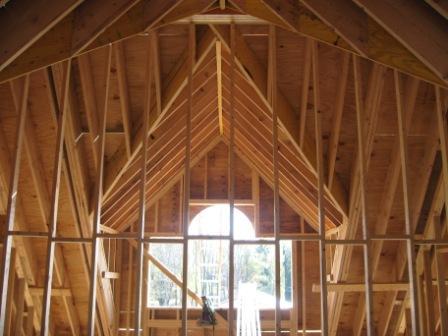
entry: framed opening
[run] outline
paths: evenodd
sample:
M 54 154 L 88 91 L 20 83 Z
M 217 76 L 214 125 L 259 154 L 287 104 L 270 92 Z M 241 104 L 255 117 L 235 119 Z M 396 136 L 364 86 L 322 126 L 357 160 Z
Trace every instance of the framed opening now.
M 214 308 L 229 308 L 229 251 L 230 217 L 229 204 L 216 204 L 207 207 L 194 216 L 190 223 L 188 232 L 190 236 L 204 236 L 204 239 L 189 239 L 188 288 L 199 296 L 206 296 Z M 275 309 L 275 254 L 273 245 L 259 244 L 252 244 L 248 245 L 236 244 L 234 250 L 234 288 L 235 308 L 242 302 L 244 293 L 250 293 L 255 298 L 257 307 L 261 309 Z M 163 273 L 154 263 L 150 262 L 149 269 L 149 296 L 148 303 L 149 307 L 181 307 L 181 288 L 173 281 L 172 276 L 182 279 L 182 244 L 150 244 L 149 252 L 170 274 Z M 291 308 L 292 304 L 291 241 L 281 241 L 280 247 L 281 279 L 281 308 Z M 248 217 L 235 206 L 234 211 L 234 240 L 253 240 L 257 239 L 255 227 Z M 188 307 L 199 307 L 199 302 L 189 297 Z M 214 239 L 205 239 L 212 236 Z

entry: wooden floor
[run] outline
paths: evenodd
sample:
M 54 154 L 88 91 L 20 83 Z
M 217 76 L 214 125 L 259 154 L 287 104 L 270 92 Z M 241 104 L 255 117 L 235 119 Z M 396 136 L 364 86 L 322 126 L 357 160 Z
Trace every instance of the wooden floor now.
M 196 325 L 201 310 L 187 307 L 188 300 L 200 301 L 201 293 L 194 293 L 188 285 L 188 241 L 217 238 L 190 236 L 188 226 L 198 212 L 214 204 L 229 204 L 249 217 L 256 233 L 255 242 L 240 241 L 231 234 L 221 238 L 229 242 L 229 309 L 217 309 L 216 336 L 236 334 L 234 254 L 239 245 L 258 242 L 272 245 L 275 251 L 275 294 L 280 294 L 280 242 L 292 240 L 292 309 L 273 308 L 261 311 L 262 334 L 321 335 L 448 335 L 447 282 L 448 144 L 448 5 L 443 1 L 300 0 L 296 1 L 121 0 L 108 3 L 100 0 L 63 0 L 52 4 L 42 0 L 11 0 L 0 6 L 0 215 L 2 255 L 0 318 L 0 335 L 215 335 L 213 330 Z M 148 300 L 148 264 L 158 268 L 183 294 L 179 307 L 150 307 Z M 176 244 L 183 249 L 183 273 L 179 277 L 148 250 L 151 243 Z

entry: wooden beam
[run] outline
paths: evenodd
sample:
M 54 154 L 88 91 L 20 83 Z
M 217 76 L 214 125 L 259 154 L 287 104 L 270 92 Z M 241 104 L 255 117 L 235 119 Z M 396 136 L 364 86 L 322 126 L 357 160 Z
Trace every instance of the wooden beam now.
M 162 112 L 162 92 L 161 75 L 160 68 L 159 45 L 159 37 L 156 30 L 152 30 L 150 34 L 151 43 L 150 44 L 152 61 L 153 69 L 153 77 L 155 89 L 155 93 L 157 110 L 157 115 L 160 115 Z
M 235 41 L 236 49 L 235 53 L 238 66 L 241 72 L 260 98 L 267 109 L 271 109 L 268 101 L 264 93 L 267 92 L 267 72 L 256 56 L 246 43 L 242 35 L 237 31 Z M 305 141 L 302 147 L 299 144 L 299 125 L 295 114 L 285 97 L 279 89 L 278 94 L 278 116 L 280 128 L 284 131 L 313 173 L 316 173 L 316 154 L 309 141 Z M 331 190 L 326 189 L 328 196 L 334 203 L 336 207 L 340 210 L 342 214 L 346 214 L 347 207 L 346 206 L 345 194 L 339 180 L 336 180 Z M 229 51 L 229 32 L 225 27 L 219 26 L 210 26 L 215 33 Z
M 111 58 L 112 54 L 111 47 L 109 47 L 108 54 L 108 58 L 105 67 L 104 100 L 101 113 L 99 136 L 99 163 L 97 169 L 95 185 L 95 192 L 94 196 L 95 202 L 93 210 L 92 235 L 91 258 L 91 267 L 89 276 L 90 280 L 89 297 L 89 302 L 88 327 L 87 331 L 89 336 L 95 335 L 95 327 L 97 296 L 98 269 L 99 249 L 99 239 L 97 236 L 100 232 L 100 227 L 101 210 L 103 194 L 104 167 L 105 157 L 106 135 L 105 133 L 107 117 L 109 93 L 110 89 Z
M 29 81 L 29 77 L 27 74 L 22 82 L 22 94 L 20 98 L 20 105 L 19 116 L 16 129 L 14 151 L 14 158 L 12 162 L 12 172 L 10 175 L 10 183 L 8 195 L 7 217 L 4 234 L 2 260 L 1 264 L 3 269 L 2 276 L 2 280 L 0 284 L 1 301 L 0 306 L 0 334 L 6 334 L 5 329 L 8 290 L 10 279 L 10 274 L 14 274 L 14 269 L 10 269 L 11 263 L 11 256 L 13 237 L 7 232 L 14 230 L 17 202 L 17 197 L 21 158 L 28 105 Z
M 0 37 L 0 71 L 10 64 L 34 43 L 40 39 L 45 34 L 84 1 L 82 0 L 65 0 L 54 2 L 50 0 L 41 0 L 37 1 L 13 1 L 0 11 L 0 30 L 2 33 Z
M 375 234 L 379 235 L 386 234 L 398 184 L 400 175 L 400 168 L 399 145 L 398 140 L 395 140 L 393 147 L 391 156 L 392 160 L 384 184 L 386 187 L 382 194 L 381 201 L 379 208 L 383 210 L 378 215 L 375 222 Z M 411 124 L 412 118 L 416 101 L 420 81 L 415 78 L 410 78 L 407 83 L 406 88 L 405 100 L 406 112 L 406 124 L 408 128 Z M 380 241 L 374 241 L 372 248 L 372 272 L 374 276 L 378 267 L 384 242 Z M 357 310 L 363 313 L 357 314 L 354 323 L 354 335 L 359 336 L 362 329 L 365 312 L 364 299 L 360 298 Z M 433 156 L 428 155 L 428 159 L 425 158 L 424 162 L 429 162 L 432 167 Z M 386 321 L 380 323 L 378 332 L 381 336 L 382 325 L 386 325 Z M 422 191 L 425 192 L 427 188 L 423 188 Z M 427 167 L 425 164 L 423 167 Z
M 193 75 L 195 59 L 196 41 L 196 29 L 194 24 L 190 23 L 188 34 L 188 54 L 187 63 L 188 67 L 187 78 L 187 102 L 188 104 L 186 116 L 185 137 L 185 155 L 184 166 L 183 191 L 182 226 L 182 232 L 184 240 L 183 245 L 182 274 L 182 321 L 180 335 L 184 336 L 188 336 L 188 309 L 187 305 L 188 289 L 188 258 L 189 252 L 188 233 L 190 218 L 190 209 L 189 205 L 190 193 L 191 171 L 190 169 L 191 159 L 191 140 L 192 136 L 191 131 L 191 122 L 193 111 Z
M 17 290 L 16 304 L 15 321 L 14 332 L 17 336 L 22 334 L 24 315 L 25 299 L 26 281 L 23 277 L 18 279 Z
M 136 5 L 140 2 L 137 0 L 122 0 L 106 3 L 96 0 L 91 0 L 86 2 L 77 9 L 74 18 L 73 26 L 76 27 L 73 31 L 70 41 L 71 41 L 71 52 L 78 54 L 84 51 L 88 45 L 92 42 L 111 25 L 118 20 Z
M 447 82 L 435 74 L 423 63 L 390 35 L 387 31 L 368 16 L 350 0 L 301 0 L 300 2 L 275 0 L 251 1 L 231 0 L 239 9 L 249 14 L 263 19 L 284 28 L 328 44 L 368 58 L 375 62 L 394 68 L 427 81 L 447 86 Z
M 163 91 L 164 95 L 163 100 L 163 108 L 162 113 L 158 116 L 151 110 L 150 117 L 150 124 L 149 133 L 153 132 L 158 126 L 160 122 L 169 111 L 174 101 L 186 86 L 187 79 L 188 61 L 187 56 L 185 53 L 173 71 L 168 77 L 170 79 Z M 112 191 L 114 186 L 118 183 L 119 179 L 132 161 L 137 155 L 141 148 L 142 129 L 140 127 L 137 131 L 134 137 L 134 145 L 129 159 L 124 149 L 119 149 L 115 155 L 109 159 L 105 171 L 104 194 L 104 198 L 107 199 Z M 206 57 L 213 47 L 215 40 L 212 32 L 207 31 L 198 44 L 198 49 L 196 62 L 193 71 L 197 71 L 203 64 Z
M 269 27 L 269 35 L 268 54 L 269 66 L 268 71 L 270 75 L 268 77 L 271 83 L 270 86 L 272 91 L 269 93 L 271 98 L 272 116 L 272 150 L 273 172 L 273 223 L 275 246 L 274 252 L 275 256 L 274 267 L 275 271 L 274 275 L 275 287 L 274 286 L 276 300 L 275 309 L 275 331 L 276 335 L 280 335 L 281 325 L 281 317 L 280 304 L 281 294 L 280 255 L 280 242 L 279 238 L 280 232 L 280 208 L 279 185 L 279 172 L 278 133 L 277 102 L 278 85 L 277 78 L 277 36 L 275 26 L 271 25 Z
M 200 13 L 212 5 L 213 1 L 209 0 L 144 0 L 139 3 L 113 25 L 111 26 L 88 47 L 89 51 L 114 42 L 144 32 L 148 32 L 159 27 L 176 22 L 180 19 L 189 17 L 192 15 Z
M 127 297 L 125 311 L 126 316 L 125 317 L 126 332 L 125 335 L 129 335 L 130 329 L 132 325 L 131 317 L 132 303 L 132 289 L 134 270 L 133 272 L 134 258 L 134 252 L 131 244 L 132 242 L 133 241 L 128 241 L 129 245 L 128 254 L 128 270 L 127 283 Z M 134 232 L 134 227 L 132 224 L 131 228 L 131 232 Z
M 125 138 L 125 144 L 126 152 L 129 159 L 131 157 L 132 145 L 132 123 L 130 113 L 130 106 L 128 86 L 127 82 L 126 73 L 126 69 L 125 54 L 123 44 L 120 40 L 119 42 L 114 43 L 113 46 L 114 53 L 117 71 L 118 88 L 120 97 L 120 104 L 123 126 Z
M 229 254 L 228 259 L 229 265 L 228 288 L 231 289 L 235 288 L 235 274 L 234 270 L 235 262 L 234 249 L 235 227 L 235 192 L 236 182 L 235 175 L 236 175 L 235 168 L 235 77 L 236 73 L 235 64 L 235 24 L 232 22 L 230 29 L 230 95 L 230 107 L 229 111 L 230 117 L 229 142 L 228 155 L 228 187 L 229 217 L 229 234 L 230 238 L 229 243 Z M 227 315 L 228 327 L 228 336 L 234 336 L 234 305 L 235 303 L 233 290 L 229 290 L 229 302 Z M 208 160 L 208 156 L 206 155 L 206 160 Z
M 373 64 L 370 72 L 366 97 L 363 103 L 367 125 L 367 129 L 365 132 L 365 147 L 364 154 L 366 159 L 365 166 L 367 172 L 369 165 L 374 142 L 374 137 L 378 121 L 379 104 L 381 99 L 385 73 L 385 68 L 377 64 Z M 343 228 L 340 234 L 342 239 L 350 239 L 354 238 L 359 223 L 360 213 L 360 191 L 359 160 L 357 157 L 353 162 L 351 181 L 350 201 L 349 210 L 348 223 Z M 345 281 L 349 271 L 353 246 L 337 245 L 335 251 L 334 261 L 332 269 L 332 273 L 336 281 Z M 331 335 L 335 335 L 341 310 L 344 293 L 336 293 L 331 297 L 330 312 L 331 323 L 330 321 Z
M 33 334 L 33 323 L 34 313 L 35 309 L 34 306 L 28 306 L 27 311 L 27 315 L 25 323 L 24 332 L 25 336 L 32 336 Z
M 73 92 L 70 91 L 69 95 L 68 114 L 64 149 L 63 164 L 64 175 L 69 198 L 69 202 L 73 212 L 75 221 L 75 231 L 77 236 L 91 236 L 91 226 L 89 216 L 87 188 L 85 179 L 84 154 L 75 143 L 75 131 L 71 114 L 78 113 L 73 104 Z M 57 125 L 59 111 L 58 107 L 60 98 L 57 93 L 62 85 L 63 71 L 61 64 L 53 66 L 53 72 L 49 67 L 44 75 L 48 91 L 51 114 L 54 125 Z M 98 319 L 102 326 L 102 330 L 106 335 L 110 335 L 108 328 L 108 313 L 105 304 L 108 300 L 107 284 L 104 284 L 104 289 L 98 303 L 100 315 Z M 67 311 L 67 315 L 71 328 L 73 334 L 79 334 L 79 323 L 73 301 L 63 296 L 62 298 L 63 304 Z M 85 244 L 79 244 L 79 250 L 85 272 L 84 272 L 86 283 L 89 284 L 89 266 L 88 251 Z M 56 251 L 57 269 L 56 275 L 61 286 L 67 284 L 69 278 L 64 278 L 66 272 L 59 256 L 63 256 Z
M 15 249 L 12 249 L 10 257 L 10 265 L 12 270 L 9 274 L 9 291 L 5 297 L 1 298 L 6 301 L 6 308 L 4 328 L 7 334 L 12 333 L 11 326 L 12 325 L 13 309 L 14 297 L 16 282 L 15 266 L 17 265 L 17 257 Z
M 441 89 L 435 86 L 437 120 L 438 124 L 440 145 L 442 160 L 442 173 L 443 191 L 444 209 L 446 215 L 448 208 L 448 132 L 446 114 L 447 107 L 444 103 Z M 448 314 L 448 310 L 446 300 L 446 291 L 445 284 L 441 283 L 445 278 L 445 273 L 441 255 L 435 249 L 436 257 L 435 255 L 436 263 L 436 271 L 438 282 L 438 294 L 441 325 L 441 333 L 444 335 L 448 335 L 448 320 L 446 317 Z M 436 238 L 442 238 L 442 233 L 440 227 L 440 218 L 434 221 L 434 232 Z
M 318 184 L 318 209 L 319 231 L 319 254 L 320 284 L 322 291 L 320 296 L 321 320 L 321 329 L 323 335 L 328 335 L 328 302 L 327 279 L 325 233 L 325 216 L 324 193 L 324 172 L 322 134 L 322 118 L 320 104 L 320 91 L 319 74 L 318 51 L 317 43 L 313 41 L 311 46 L 312 54 L 312 67 L 313 89 L 313 101 L 314 109 L 315 129 L 316 149 Z
M 120 240 L 115 243 L 117 244 L 116 259 L 115 258 L 116 265 L 115 270 L 118 276 L 118 277 L 114 282 L 114 289 L 113 287 L 114 295 L 114 302 L 115 306 L 114 315 L 115 317 L 113 321 L 113 332 L 117 334 L 121 324 L 121 308 L 122 298 L 121 300 L 124 277 L 121 276 L 124 274 L 123 242 Z
M 60 81 L 59 90 L 57 90 L 55 81 L 56 77 L 48 74 L 52 71 L 48 68 L 45 76 L 50 93 L 49 98 L 52 113 L 51 114 L 55 127 L 59 131 L 61 122 L 66 123 L 63 131 L 64 137 L 61 139 L 56 139 L 56 143 L 62 140 L 61 149 L 64 154 L 56 152 L 55 157 L 62 154 L 61 163 L 61 168 L 64 172 L 65 179 L 70 198 L 73 203 L 73 193 L 71 180 L 68 171 L 68 155 L 69 151 L 66 151 L 66 143 L 67 139 L 73 140 L 71 130 L 72 132 L 70 113 L 70 96 L 71 90 L 70 82 L 66 81 L 66 76 L 67 68 L 64 68 L 62 63 L 60 66 Z M 70 287 L 70 283 L 69 279 L 66 275 L 67 271 L 61 246 L 56 244 L 54 247 L 54 264 L 55 278 L 52 285 Z M 77 310 L 74 305 L 73 299 L 63 296 L 62 299 L 62 304 L 66 311 L 68 321 L 72 335 L 80 335 L 81 329 Z M 44 182 L 39 182 L 35 180 L 40 202 L 45 203 L 43 215 L 45 219 L 45 223 L 49 221 L 53 203 L 49 192 L 44 186 Z M 76 167 L 72 165 L 70 171 L 75 171 Z M 65 65 L 70 67 L 69 61 Z M 83 264 L 86 268 L 87 261 Z M 66 120 L 61 119 L 63 115 Z M 58 73 L 55 68 L 55 75 Z M 44 300 L 46 299 L 46 295 L 44 295 Z M 72 209 L 76 213 L 76 209 Z
M 302 241 L 300 244 L 301 258 L 301 286 L 302 286 L 301 290 L 302 318 L 302 334 L 305 334 L 307 330 L 307 314 L 308 310 L 307 308 L 308 294 L 307 285 L 306 254 L 306 242 Z M 304 233 L 305 231 L 305 220 L 301 216 L 301 232 Z
M 222 92 L 222 60 L 221 41 L 216 41 L 216 58 L 217 80 L 217 91 L 218 109 L 219 129 L 220 135 L 223 135 L 224 129 L 223 125 L 223 121 Z
M 379 2 L 375 2 L 364 0 L 356 0 L 354 1 L 370 15 L 379 24 L 393 36 L 410 50 L 416 57 L 439 77 L 446 87 L 448 83 L 448 41 L 448 23 L 446 19 L 439 16 L 428 6 L 423 1 L 415 0 L 406 1 L 406 3 L 398 3 L 392 0 L 388 0 Z
M 365 291 L 365 298 L 367 310 L 366 321 L 368 335 L 374 335 L 375 331 L 373 311 L 372 278 L 372 271 L 370 255 L 371 248 L 369 226 L 367 220 L 367 199 L 366 190 L 367 186 L 365 162 L 366 160 L 364 140 L 365 134 L 364 135 L 365 128 L 363 123 L 365 119 L 363 101 L 362 87 L 361 70 L 359 60 L 357 56 L 353 56 L 353 66 L 355 93 L 356 116 L 357 126 L 357 137 L 358 151 L 357 155 L 359 162 L 359 177 L 361 214 L 362 232 L 362 236 L 366 243 L 363 247 L 363 252 Z
M 120 279 L 120 273 L 116 272 L 111 272 L 103 271 L 102 274 L 101 273 L 103 279 L 113 279 L 115 280 Z
M 50 317 L 51 292 L 53 280 L 53 274 L 55 263 L 55 254 L 56 244 L 53 239 L 57 233 L 57 228 L 59 197 L 63 157 L 63 151 L 65 132 L 65 128 L 67 117 L 68 94 L 70 89 L 71 69 L 71 61 L 69 60 L 64 64 L 63 83 L 61 87 L 59 110 L 59 115 L 55 153 L 53 168 L 52 189 L 48 227 L 46 269 L 45 276 L 42 314 L 41 323 L 41 334 L 46 335 L 49 333 Z
M 51 295 L 54 296 L 62 296 L 71 297 L 72 295 L 71 289 L 69 288 L 52 288 Z M 31 295 L 36 296 L 42 296 L 44 293 L 44 288 L 42 287 L 29 287 L 29 292 L 30 290 Z
M 435 335 L 435 322 L 434 301 L 433 303 L 434 297 L 433 286 L 431 265 L 429 251 L 423 251 L 423 263 L 424 285 L 424 303 L 426 307 L 426 312 L 427 330 L 426 328 L 427 335 Z
M 365 283 L 327 283 L 327 290 L 330 292 L 366 292 L 366 287 Z M 408 291 L 409 287 L 409 283 L 405 282 L 399 282 L 395 283 L 372 283 L 372 291 L 376 292 L 399 291 Z M 313 284 L 312 291 L 316 293 L 321 293 L 321 288 L 320 284 Z
M 441 335 L 448 335 L 448 321 L 446 317 L 448 314 L 447 300 L 446 281 L 445 283 L 446 274 L 444 264 L 443 257 L 438 251 L 438 247 L 436 247 L 434 256 L 435 262 L 435 270 L 437 282 L 437 291 L 438 303 L 440 319 L 440 329 Z M 441 237 L 440 218 L 436 217 L 433 224 L 435 229 L 435 235 L 438 239 Z
M 161 195 L 172 187 L 177 183 L 182 171 L 182 162 L 184 159 L 182 150 L 185 145 L 185 141 L 178 142 L 175 137 L 174 142 L 176 145 L 175 147 L 168 141 L 169 148 L 168 152 L 165 152 L 165 159 L 153 166 L 154 171 L 158 171 L 156 176 L 150 170 L 148 174 L 152 178 L 148 182 L 148 195 L 152 196 L 148 200 L 149 204 L 153 204 Z M 218 133 L 214 126 L 217 126 L 217 118 L 210 115 L 206 118 L 202 119 L 193 130 L 194 137 L 192 138 L 194 146 L 192 147 L 193 151 L 192 163 L 196 162 L 196 158 L 199 159 L 207 152 L 204 148 L 209 150 L 214 147 L 219 139 Z M 133 192 L 131 197 L 125 196 L 126 202 L 120 204 L 119 207 L 113 207 L 111 211 L 118 212 L 123 208 L 124 216 L 113 216 L 113 221 L 107 224 L 118 229 L 122 230 L 129 226 L 129 224 L 136 220 L 137 212 L 132 210 L 130 215 L 128 208 L 136 208 L 133 205 L 137 194 Z M 152 181 L 158 180 L 157 185 L 154 186 Z M 180 130 L 183 134 L 184 127 Z M 174 151 L 170 149 L 174 147 Z M 119 194 L 122 191 L 118 190 Z M 126 191 L 129 190 L 129 186 Z
M 446 0 L 425 0 L 426 2 L 427 3 L 432 7 L 441 15 L 446 19 L 448 20 L 448 1 Z
M 349 62 L 349 54 L 345 52 L 342 55 L 342 67 L 341 72 L 337 86 L 338 89 L 336 99 L 332 121 L 332 127 L 328 149 L 328 185 L 330 189 L 332 185 L 335 172 L 335 167 L 339 142 L 341 127 L 342 115 L 344 108 L 344 104 L 346 93 L 347 82 L 348 78 Z
M 303 147 L 305 138 L 306 130 L 306 118 L 308 107 L 309 87 L 310 83 L 311 63 L 311 40 L 307 37 L 305 44 L 304 53 L 302 89 L 301 93 L 300 112 L 300 134 L 299 143 L 301 147 Z M 329 184 L 329 185 L 331 189 L 331 184 Z
M 99 130 L 98 111 L 100 107 L 95 95 L 95 90 L 89 53 L 78 57 L 78 62 L 82 94 L 89 133 L 89 136 L 92 148 L 94 163 L 94 167 L 96 168 L 98 164 L 98 149 L 99 151 L 98 142 Z
M 412 320 L 412 332 L 414 336 L 419 335 L 421 331 L 420 326 L 420 307 L 417 286 L 416 257 L 415 255 L 414 232 L 413 222 L 411 216 L 410 204 L 408 165 L 407 125 L 406 124 L 405 107 L 403 106 L 404 96 L 401 76 L 395 69 L 394 73 L 394 77 L 396 100 L 396 104 L 398 119 L 398 131 L 400 147 L 400 157 L 402 181 L 405 222 L 405 233 L 411 237 L 406 240 L 406 245 L 408 274 L 410 289 L 410 296 Z
M 145 230 L 146 218 L 146 185 L 147 173 L 148 141 L 149 115 L 151 109 L 152 87 L 153 70 L 152 65 L 153 58 L 151 57 L 152 51 L 151 45 L 149 44 L 146 68 L 145 106 L 144 107 L 142 120 L 143 136 L 141 140 L 142 153 L 141 156 L 141 164 L 139 196 L 139 211 L 137 223 L 138 227 L 137 238 L 136 268 L 134 286 L 134 335 L 139 336 L 140 332 L 142 315 L 142 296 L 144 296 L 142 283 L 143 285 L 144 278 L 143 280 L 144 267 L 143 262 Z
M 25 73 L 59 62 L 77 55 L 81 52 L 86 52 L 134 35 L 146 30 L 152 29 L 156 24 L 160 24 L 162 19 L 181 3 L 181 0 L 159 0 L 155 1 L 143 0 L 122 0 L 105 3 L 101 0 L 90 0 L 85 2 L 63 20 L 55 26 L 18 57 L 7 67 L 0 72 L 0 82 L 17 77 Z M 191 9 L 196 12 L 200 11 L 206 6 L 210 5 L 211 1 L 202 0 Z M 187 16 L 187 11 L 181 14 Z M 171 21 L 164 21 L 165 24 Z

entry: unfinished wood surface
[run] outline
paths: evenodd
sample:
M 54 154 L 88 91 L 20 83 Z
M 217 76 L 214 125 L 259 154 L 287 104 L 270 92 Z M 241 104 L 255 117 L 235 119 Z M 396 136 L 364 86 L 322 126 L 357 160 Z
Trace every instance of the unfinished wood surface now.
M 260 310 L 262 332 L 288 332 L 297 335 L 318 331 L 330 335 L 444 334 L 448 330 L 446 317 L 447 279 L 442 265 L 446 257 L 447 149 L 446 117 L 448 105 L 442 29 L 447 25 L 443 1 L 371 4 L 367 1 L 213 1 L 203 0 L 144 1 L 124 0 L 108 4 L 95 0 L 47 5 L 47 12 L 35 11 L 47 2 L 39 0 L 17 15 L 18 4 L 11 0 L 0 11 L 11 33 L 0 40 L 0 50 L 4 51 L 0 73 L 0 220 L 3 247 L 1 319 L 5 334 L 109 335 L 211 335 L 213 329 L 195 324 L 202 310 L 186 306 L 190 299 L 201 305 L 201 293 L 188 284 L 188 272 L 174 272 L 169 264 L 149 253 L 148 244 L 183 244 L 184 255 L 177 261 L 188 266 L 190 239 L 219 239 L 212 236 L 188 236 L 189 223 L 205 208 L 229 203 L 231 233 L 237 231 L 236 213 L 242 212 L 254 226 L 255 240 L 237 241 L 232 234 L 219 237 L 229 243 L 229 287 L 237 287 L 236 251 L 243 244 L 266 244 L 273 248 L 272 293 L 276 306 Z M 149 289 L 154 294 L 154 273 L 145 269 L 149 264 L 160 270 L 178 294 L 183 287 L 183 307 L 165 306 L 145 296 Z M 284 282 L 279 253 L 282 240 L 292 241 L 291 307 L 279 307 Z M 229 306 L 216 307 L 216 336 L 235 334 L 237 307 L 233 291 L 229 292 Z M 70 82 L 64 75 L 70 57 Z M 425 41 L 414 30 L 419 29 L 429 36 Z M 355 68 L 349 61 L 356 54 Z M 20 33 L 14 26 L 23 22 Z

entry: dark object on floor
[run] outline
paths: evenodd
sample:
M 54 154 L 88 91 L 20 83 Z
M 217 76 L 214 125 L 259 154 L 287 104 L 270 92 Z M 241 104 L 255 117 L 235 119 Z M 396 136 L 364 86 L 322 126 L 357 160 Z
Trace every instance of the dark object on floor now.
M 198 324 L 202 326 L 212 325 L 216 325 L 217 322 L 215 317 L 215 313 L 211 307 L 210 303 L 206 296 L 202 296 L 202 304 L 203 306 L 201 319 L 199 321 L 198 319 Z

